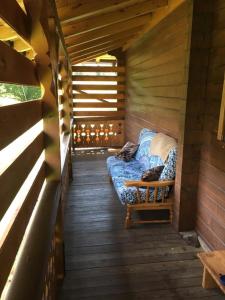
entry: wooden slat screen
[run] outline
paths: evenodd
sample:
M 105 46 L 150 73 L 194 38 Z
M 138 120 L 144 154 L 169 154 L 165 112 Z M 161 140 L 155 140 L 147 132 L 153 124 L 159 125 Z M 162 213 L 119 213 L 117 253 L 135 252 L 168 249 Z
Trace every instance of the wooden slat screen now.
M 71 68 L 62 38 L 55 30 L 59 25 L 53 2 L 45 0 L 25 1 L 26 9 L 15 0 L 0 2 L 0 83 L 14 84 L 39 87 L 43 86 L 42 99 L 0 107 L 0 206 L 0 263 L 1 267 L 0 290 L 0 299 L 31 299 L 35 295 L 36 299 L 51 299 L 55 295 L 57 278 L 59 277 L 55 266 L 51 263 L 53 269 L 49 270 L 49 257 L 56 262 L 63 262 L 63 250 L 57 248 L 58 243 L 62 244 L 62 235 L 55 236 L 55 232 L 62 224 L 57 223 L 56 214 L 62 215 L 62 205 L 59 209 L 60 197 L 64 197 L 68 166 L 72 110 L 72 91 Z M 44 281 L 49 271 L 53 282 Z M 48 12 L 55 13 L 55 19 L 49 19 Z M 58 91 L 61 87 L 63 92 L 61 96 Z M 26 283 L 23 288 L 20 278 Z M 35 231 L 35 235 L 28 234 Z M 45 295 L 46 289 L 50 292 Z M 31 222 L 32 217 L 36 222 Z M 60 277 L 64 276 L 61 271 Z M 51 245 L 55 245 L 54 250 Z M 25 251 L 20 251 L 24 247 Z M 19 256 L 19 261 L 15 263 Z
M 125 111 L 125 68 L 120 66 L 118 67 L 113 65 L 113 62 L 111 66 L 98 66 L 94 65 L 86 66 L 73 66 L 73 80 L 74 112 L 74 116 L 75 120 L 80 120 L 84 117 L 96 117 L 96 121 L 100 117 L 112 117 L 112 119 L 124 119 Z M 114 103 L 109 99 L 115 99 Z M 97 100 L 94 102 L 89 100 Z
M 38 101 L 24 102 L 25 103 L 1 107 L 0 112 L 0 150 L 8 145 L 20 135 L 31 127 L 36 123 L 41 120 L 42 116 L 41 111 L 42 113 L 42 105 L 41 101 L 37 100 Z M 19 126 L 9 126 L 12 121 Z M 28 110 L 29 112 L 29 118 L 28 115 Z
M 123 143 L 123 134 L 118 128 L 122 128 L 123 120 L 125 116 L 125 67 L 121 66 L 116 66 L 116 59 L 105 63 L 77 65 L 73 66 L 73 78 L 74 118 L 74 139 L 76 147 L 115 146 L 121 146 Z M 117 131 L 121 133 L 116 137 Z

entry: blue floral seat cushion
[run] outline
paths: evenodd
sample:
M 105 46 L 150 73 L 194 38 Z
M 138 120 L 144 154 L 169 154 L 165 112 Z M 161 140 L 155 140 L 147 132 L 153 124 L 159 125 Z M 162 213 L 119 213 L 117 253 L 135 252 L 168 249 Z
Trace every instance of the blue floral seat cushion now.
M 147 129 L 143 129 L 140 133 L 139 140 L 140 145 L 134 159 L 128 162 L 125 162 L 119 159 L 114 156 L 108 157 L 107 161 L 107 165 L 108 171 L 111 176 L 117 193 L 120 200 L 122 204 L 129 203 L 137 203 L 137 189 L 134 187 L 129 187 L 129 188 L 124 185 L 124 181 L 129 180 L 140 180 L 143 172 L 148 169 L 161 165 L 164 165 L 164 168 L 160 176 L 159 181 L 164 180 L 172 180 L 175 178 L 176 166 L 176 148 L 171 149 L 169 153 L 168 158 L 164 164 L 159 156 L 155 156 L 149 155 L 149 150 L 152 139 L 156 133 Z M 145 201 L 146 197 L 146 188 L 139 188 L 141 201 Z M 150 202 L 154 197 L 154 190 L 153 187 L 150 191 Z M 162 199 L 162 191 L 163 190 L 159 189 L 158 194 L 158 200 Z M 169 191 L 169 187 L 167 187 L 165 191 L 165 196 L 167 196 Z
M 121 160 L 114 156 L 111 156 L 107 158 L 107 166 L 109 174 L 111 174 L 112 177 L 123 177 L 132 178 L 136 176 L 137 173 L 140 178 L 139 174 L 142 174 L 143 170 L 144 171 L 143 167 L 141 163 L 135 159 L 130 160 L 132 161 L 126 162 L 122 160 Z

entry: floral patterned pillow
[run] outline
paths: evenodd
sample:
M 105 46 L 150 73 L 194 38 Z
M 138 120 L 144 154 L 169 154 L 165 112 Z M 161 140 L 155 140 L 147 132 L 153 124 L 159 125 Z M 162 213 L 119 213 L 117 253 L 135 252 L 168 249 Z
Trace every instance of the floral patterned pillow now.
M 116 155 L 116 157 L 126 162 L 129 162 L 134 156 L 139 146 L 139 145 L 131 143 L 132 142 L 127 142 L 123 147 L 120 152 Z
M 164 168 L 164 166 L 162 165 L 160 166 L 154 167 L 150 169 L 143 172 L 141 179 L 143 181 L 158 181 L 159 178 Z

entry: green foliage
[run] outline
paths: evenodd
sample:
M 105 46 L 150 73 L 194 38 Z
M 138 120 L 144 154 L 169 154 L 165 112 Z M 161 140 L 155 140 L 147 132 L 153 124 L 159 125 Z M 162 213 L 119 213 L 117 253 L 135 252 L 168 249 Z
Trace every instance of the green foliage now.
M 27 86 L 18 85 L 10 84 L 0 83 L 0 98 L 9 98 L 17 100 L 22 102 L 41 98 L 41 90 L 39 87 Z

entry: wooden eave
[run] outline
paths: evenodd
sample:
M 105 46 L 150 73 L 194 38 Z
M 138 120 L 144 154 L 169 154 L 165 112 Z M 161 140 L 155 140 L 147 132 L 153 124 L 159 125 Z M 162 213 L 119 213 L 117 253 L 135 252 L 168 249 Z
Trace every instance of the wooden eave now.
M 128 42 L 133 40 L 137 34 L 143 31 L 147 24 L 151 21 L 152 13 L 168 6 L 168 0 L 99 0 L 95 1 L 83 0 L 56 0 L 57 9 L 66 45 L 71 61 L 73 64 L 92 59 L 109 51 L 124 47 Z

